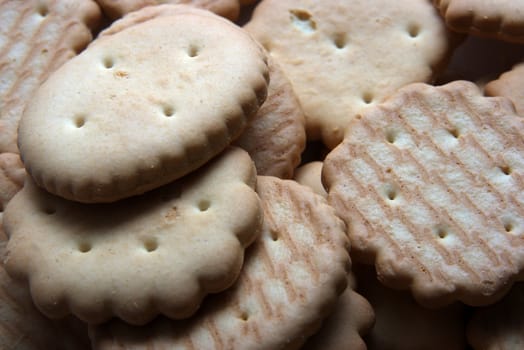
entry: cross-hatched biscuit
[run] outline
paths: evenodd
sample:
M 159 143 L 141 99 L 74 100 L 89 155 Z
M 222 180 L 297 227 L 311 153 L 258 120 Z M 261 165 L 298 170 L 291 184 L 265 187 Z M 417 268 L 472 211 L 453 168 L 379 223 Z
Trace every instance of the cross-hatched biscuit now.
M 39 186 L 56 195 L 79 202 L 110 202 L 146 192 L 175 180 L 201 166 L 228 146 L 244 129 L 266 97 L 268 73 L 265 53 L 258 44 L 243 30 L 223 18 L 203 10 L 191 8 L 191 11 L 175 12 L 170 15 L 154 17 L 111 33 L 102 34 L 84 51 L 57 70 L 38 90 L 22 117 L 19 129 L 19 143 L 21 155 L 27 171 Z
M 109 204 L 86 204 L 69 201 L 52 195 L 35 186 L 29 176 L 23 188 L 9 203 L 4 215 L 4 227 L 9 238 L 6 271 L 15 278 L 28 281 L 32 296 L 37 307 L 50 318 L 59 318 L 71 313 L 89 323 L 103 322 L 115 316 L 134 324 L 144 324 L 160 313 L 172 318 L 186 318 L 195 312 L 204 296 L 228 288 L 238 277 L 243 262 L 244 250 L 259 234 L 263 219 L 258 197 L 255 192 L 256 173 L 252 160 L 246 152 L 238 148 L 231 148 L 191 175 L 143 195 Z
M 321 1 L 313 0 L 263 0 L 256 7 L 250 20 L 244 27 L 278 60 L 293 86 L 305 113 L 308 140 L 322 140 L 330 150 L 342 140 L 347 123 L 365 108 L 381 101 L 400 87 L 409 83 L 430 81 L 448 56 L 450 47 L 446 26 L 433 6 L 429 1 L 411 0 L 398 1 L 384 0 L 373 1 L 359 0 L 340 1 L 336 0 Z
M 369 110 L 351 123 L 343 143 L 331 152 L 325 160 L 322 174 L 330 202 L 347 224 L 352 246 L 352 258 L 365 263 L 374 263 L 380 280 L 390 287 L 410 289 L 419 303 L 433 307 L 459 300 L 471 305 L 486 305 L 500 298 L 516 280 L 524 278 L 524 119 L 516 115 L 512 104 L 508 99 L 484 97 L 472 82 L 459 81 L 437 87 L 424 84 L 414 84 L 400 90 L 384 103 Z
M 17 140 L 17 130 L 19 121 L 25 107 L 38 87 L 48 76 L 65 62 L 82 50 L 91 42 L 93 36 L 91 32 L 98 28 L 102 16 L 98 6 L 93 0 L 0 0 L 0 153 L 9 152 L 18 153 Z
M 297 349 L 319 326 L 321 321 L 329 312 L 346 284 L 347 269 L 350 263 L 344 225 L 324 199 L 303 186 L 291 180 L 283 180 L 269 176 L 258 176 L 257 191 L 260 197 L 264 213 L 264 224 L 262 234 L 246 252 L 246 260 L 241 274 L 236 284 L 229 289 L 205 300 L 202 307 L 193 318 L 176 322 L 163 318 L 143 327 L 132 327 L 121 322 L 112 322 L 91 328 L 90 334 L 94 349 L 150 349 L 154 350 L 181 349 Z

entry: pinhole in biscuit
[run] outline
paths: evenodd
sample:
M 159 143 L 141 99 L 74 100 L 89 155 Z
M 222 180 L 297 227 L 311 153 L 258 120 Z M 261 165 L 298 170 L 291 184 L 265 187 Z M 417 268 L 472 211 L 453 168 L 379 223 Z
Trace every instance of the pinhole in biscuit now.
M 103 58 L 102 62 L 103 66 L 107 69 L 109 69 L 113 68 L 114 64 L 114 60 L 113 58 L 108 56 L 108 57 Z
M 241 311 L 238 317 L 241 320 L 245 322 L 247 322 L 248 321 L 250 316 L 248 311 L 246 310 L 242 310 L 244 311 Z
M 87 253 L 91 251 L 92 250 L 92 246 L 91 243 L 83 241 L 81 242 L 79 242 L 77 248 L 79 252 L 83 253 Z
M 366 104 L 370 104 L 372 103 L 374 98 L 373 93 L 367 91 L 362 94 L 362 101 Z
M 499 168 L 503 174 L 508 176 L 511 175 L 512 171 L 511 167 L 508 165 L 503 165 L 499 167 Z
M 454 138 L 457 139 L 459 138 L 460 134 L 459 130 L 457 128 L 453 127 L 453 128 L 448 129 L 449 134 Z
M 162 109 L 163 115 L 166 117 L 170 117 L 174 116 L 175 112 L 175 110 L 174 106 L 170 105 L 164 105 Z
M 150 253 L 155 251 L 157 250 L 159 245 L 157 239 L 154 237 L 150 237 L 144 240 L 143 241 L 143 245 L 145 250 Z
M 419 25 L 415 23 L 412 23 L 408 25 L 407 30 L 408 33 L 411 38 L 415 38 L 419 36 L 421 31 L 420 25 Z
M 199 210 L 199 211 L 204 212 L 208 210 L 210 208 L 211 204 L 210 200 L 206 199 L 203 199 L 199 201 L 197 206 Z
M 270 229 L 269 232 L 270 239 L 275 242 L 279 240 L 279 234 L 277 230 Z
M 49 9 L 46 4 L 44 4 L 42 3 L 38 5 L 36 11 L 42 18 L 45 18 L 49 13 Z
M 294 26 L 303 32 L 308 34 L 313 33 L 316 29 L 316 22 L 311 18 L 311 14 L 306 11 L 298 9 L 294 9 L 289 11 L 291 20 Z
M 339 33 L 333 36 L 333 42 L 336 48 L 338 49 L 342 49 L 346 47 L 347 45 L 347 39 L 345 33 Z
M 384 188 L 384 194 L 388 201 L 393 201 L 397 199 L 399 194 L 398 189 L 395 185 L 390 184 L 386 184 Z
M 191 45 L 190 45 L 187 52 L 188 56 L 193 58 L 198 56 L 200 52 L 200 48 L 197 46 L 193 44 Z
M 74 126 L 75 124 L 76 128 L 80 128 L 84 126 L 86 121 L 86 119 L 84 115 L 77 115 L 74 119 Z
M 385 137 L 388 143 L 393 144 L 397 141 L 397 137 L 398 135 L 397 131 L 396 131 L 392 129 L 387 129 L 385 132 Z
M 443 239 L 445 238 L 449 235 L 449 231 L 447 227 L 443 225 L 438 225 L 434 228 L 435 234 L 439 239 Z

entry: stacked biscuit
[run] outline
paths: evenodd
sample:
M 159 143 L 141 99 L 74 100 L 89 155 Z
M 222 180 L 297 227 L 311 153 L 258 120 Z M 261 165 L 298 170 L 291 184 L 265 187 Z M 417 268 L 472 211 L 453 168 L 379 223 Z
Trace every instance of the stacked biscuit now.
M 462 349 L 518 349 L 524 344 L 522 285 L 524 278 L 524 121 L 519 101 L 524 49 L 524 2 L 495 2 L 471 0 L 334 1 L 286 0 L 237 1 L 73 0 L 19 1 L 5 0 L 0 1 L 0 88 L 1 166 L 0 187 L 3 226 L 0 322 L 0 347 L 30 349 Z

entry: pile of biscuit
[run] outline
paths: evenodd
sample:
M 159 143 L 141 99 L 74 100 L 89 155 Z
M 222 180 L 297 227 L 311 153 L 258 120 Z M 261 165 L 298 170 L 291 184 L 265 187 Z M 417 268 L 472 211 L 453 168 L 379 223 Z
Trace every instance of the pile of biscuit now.
M 118 0 L 0 0 L 0 202 L 1 208 L 0 349 L 448 349 L 519 349 L 524 347 L 524 98 L 524 5 L 523 1 L 435 0 L 316 1 L 312 0 Z

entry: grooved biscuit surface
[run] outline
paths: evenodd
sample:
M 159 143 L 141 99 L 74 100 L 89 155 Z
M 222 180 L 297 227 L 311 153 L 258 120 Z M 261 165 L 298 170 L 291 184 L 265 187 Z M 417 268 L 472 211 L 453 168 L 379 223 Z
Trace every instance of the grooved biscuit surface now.
M 490 37 L 517 43 L 524 43 L 524 0 L 432 0 L 444 18 L 448 26 L 454 30 L 458 31 L 486 37 Z
M 94 349 L 146 349 L 156 350 L 179 349 L 297 349 L 319 326 L 320 320 L 327 315 L 345 285 L 349 261 L 347 241 L 344 231 L 344 225 L 324 199 L 302 186 L 290 180 L 259 176 L 257 183 L 257 192 L 260 196 L 264 213 L 264 226 L 261 236 L 247 250 L 245 264 L 237 283 L 229 289 L 205 300 L 202 307 L 194 317 L 184 321 L 176 322 L 160 319 L 144 327 L 130 327 L 118 321 L 91 328 L 90 334 Z
M 17 130 L 19 121 L 26 105 L 39 85 L 54 71 L 64 63 L 83 49 L 92 39 L 91 31 L 96 28 L 101 19 L 101 13 L 97 4 L 90 0 L 26 0 L 22 1 L 12 0 L 0 0 L 0 152 L 7 152 L 18 153 L 17 140 Z
M 416 299 L 427 306 L 438 306 L 457 300 L 473 305 L 485 305 L 499 299 L 516 279 L 522 278 L 524 267 L 524 119 L 516 115 L 512 103 L 508 99 L 483 97 L 474 84 L 462 80 L 439 87 L 417 84 L 402 89 L 387 101 L 352 122 L 343 142 L 326 157 L 322 175 L 329 192 L 329 201 L 346 222 L 352 245 L 352 257 L 363 262 L 375 264 L 379 278 L 389 286 L 411 289 Z
M 28 178 L 22 190 L 10 201 L 4 214 L 4 227 L 9 238 L 6 269 L 13 277 L 27 281 L 35 304 L 48 317 L 57 318 L 72 314 L 89 323 L 104 322 L 113 316 L 134 324 L 144 324 L 159 314 L 178 319 L 188 317 L 195 312 L 204 296 L 228 288 L 238 277 L 243 262 L 244 250 L 259 234 L 263 220 L 259 199 L 255 192 L 256 172 L 252 161 L 246 152 L 238 148 L 231 148 L 189 176 L 143 195 L 109 204 L 85 204 L 69 201 L 49 194 L 39 188 Z
M 438 13 L 430 2 L 417 0 L 394 1 L 386 0 L 373 1 L 357 0 L 342 1 L 334 0 L 325 1 L 307 0 L 263 0 L 258 4 L 245 28 L 278 60 L 293 86 L 305 113 L 308 139 L 321 140 L 331 149 L 342 140 L 347 123 L 365 108 L 382 100 L 401 86 L 414 82 L 426 82 L 432 79 L 434 72 L 448 55 L 449 44 L 445 26 Z
M 191 11 L 151 18 L 108 35 L 102 35 L 84 51 L 59 69 L 40 87 L 25 112 L 20 123 L 19 140 L 21 155 L 27 169 L 37 184 L 52 193 L 68 199 L 83 202 L 110 202 L 142 193 L 173 181 L 202 165 L 229 145 L 243 130 L 266 97 L 268 73 L 265 54 L 258 44 L 245 32 L 230 22 L 207 11 L 191 8 Z
M 275 176 L 281 178 L 288 179 L 292 177 L 295 169 L 300 163 L 301 155 L 305 148 L 306 138 L 304 114 L 291 84 L 282 70 L 278 62 L 273 59 L 269 59 L 268 64 L 270 72 L 270 82 L 268 88 L 268 97 L 257 113 L 253 120 L 234 144 L 248 151 L 255 163 L 258 175 Z

